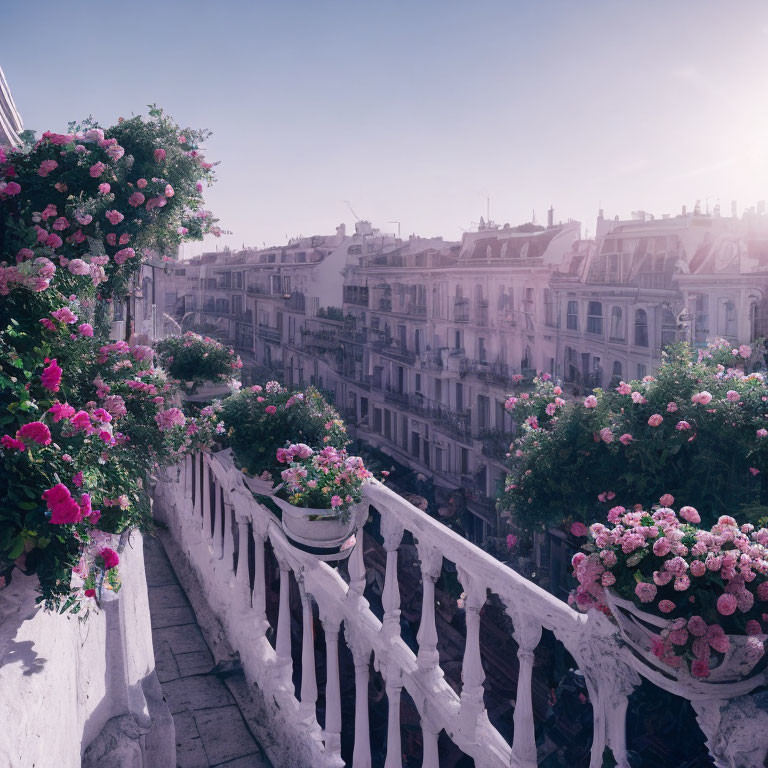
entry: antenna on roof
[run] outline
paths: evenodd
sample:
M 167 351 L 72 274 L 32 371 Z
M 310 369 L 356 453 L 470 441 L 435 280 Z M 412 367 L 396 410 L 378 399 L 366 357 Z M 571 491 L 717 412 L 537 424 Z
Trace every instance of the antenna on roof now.
M 346 200 L 344 202 L 346 203 L 349 208 L 349 209 L 357 221 L 361 221 L 360 217 L 358 216 L 352 207 L 350 201 Z

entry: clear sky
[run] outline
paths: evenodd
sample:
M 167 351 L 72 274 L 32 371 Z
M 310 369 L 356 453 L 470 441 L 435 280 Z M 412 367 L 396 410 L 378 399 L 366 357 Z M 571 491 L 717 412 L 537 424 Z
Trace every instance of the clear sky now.
M 417 234 L 458 239 L 485 211 L 489 195 L 491 217 L 499 223 L 546 219 L 546 208 L 554 204 L 557 219 L 576 218 L 592 232 L 599 205 L 611 216 L 642 209 L 659 215 L 708 198 L 729 213 L 732 198 L 742 208 L 768 197 L 768 3 L 763 0 L 642 0 L 529 0 L 389 0 L 371 1 L 281 0 L 114 0 L 93 4 L 0 0 L 0 60 L 27 128 L 63 130 L 68 121 L 92 114 L 104 125 L 158 103 L 183 124 L 212 129 L 206 155 L 220 161 L 217 186 L 208 193 L 209 205 L 232 235 L 218 241 L 219 246 L 276 244 L 291 236 L 331 232 L 338 223 L 355 221 L 347 205 L 382 229 Z

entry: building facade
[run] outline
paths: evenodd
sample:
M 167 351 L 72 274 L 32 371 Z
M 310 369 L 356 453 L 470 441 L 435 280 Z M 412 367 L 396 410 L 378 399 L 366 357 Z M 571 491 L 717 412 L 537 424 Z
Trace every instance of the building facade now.
M 200 329 L 230 340 L 246 363 L 246 377 L 255 383 L 276 375 L 289 387 L 317 386 L 330 394 L 356 436 L 432 482 L 439 510 L 448 516 L 460 510 L 468 538 L 481 542 L 496 529 L 495 497 L 504 476 L 504 461 L 513 427 L 503 405 L 511 390 L 538 372 L 550 372 L 573 395 L 653 373 L 665 346 L 682 338 L 698 344 L 719 335 L 737 345 L 765 335 L 768 288 L 768 216 L 758 207 L 739 218 L 693 213 L 657 219 L 638 213 L 629 220 L 599 218 L 595 239 L 582 240 L 578 222 L 554 224 L 552 211 L 547 226 L 500 227 L 485 223 L 458 242 L 412 237 L 402 240 L 358 221 L 353 235 L 340 226 L 334 235 L 298 238 L 281 247 L 205 254 L 193 260 L 173 263 L 162 281 L 163 302 L 179 327 Z

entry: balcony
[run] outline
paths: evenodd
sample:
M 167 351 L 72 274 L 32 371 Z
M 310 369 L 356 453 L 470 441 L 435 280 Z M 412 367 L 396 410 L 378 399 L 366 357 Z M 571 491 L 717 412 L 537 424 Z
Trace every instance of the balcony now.
M 415 364 L 416 356 L 414 352 L 395 344 L 392 338 L 374 341 L 371 345 L 372 350 L 382 355 L 410 365 Z
M 266 341 L 274 343 L 279 343 L 282 335 L 282 331 L 283 330 L 266 325 L 259 324 L 257 330 L 259 336 Z
M 541 719 L 548 706 L 549 678 L 556 657 L 578 674 L 570 677 L 592 737 L 590 766 L 601 766 L 608 745 L 618 766 L 630 766 L 626 749 L 649 748 L 646 736 L 627 745 L 627 698 L 639 686 L 660 686 L 690 699 L 719 765 L 761 766 L 766 750 L 759 738 L 765 717 L 745 695 L 751 688 L 719 685 L 713 700 L 699 697 L 652 670 L 620 639 L 616 626 L 599 611 L 581 614 L 375 481 L 366 488 L 363 515 L 371 519 L 357 536 L 346 568 L 337 569 L 291 546 L 277 517 L 253 497 L 227 453 L 192 457 L 159 484 L 155 493 L 155 514 L 167 526 L 172 564 L 195 575 L 204 597 L 264 706 L 261 721 L 274 735 L 268 750 L 273 766 L 367 766 L 386 752 L 388 766 L 400 766 L 403 752 L 411 756 L 417 739 L 425 768 L 454 765 L 465 755 L 488 768 L 535 767 L 580 733 L 568 717 L 556 745 L 536 737 L 550 721 Z M 735 757 L 729 738 L 744 706 L 755 707 L 744 731 L 749 758 Z M 443 586 L 446 572 L 464 593 L 462 608 Z M 368 697 L 370 676 L 379 680 L 387 702 Z M 416 639 L 400 629 L 406 616 L 420 627 Z M 704 750 L 697 746 L 690 765 L 709 765 Z M 668 744 L 658 740 L 650 746 L 657 758 Z M 465 475 L 467 491 L 478 485 L 474 476 Z M 401 741 L 401 728 L 411 734 L 406 745 Z
M 454 298 L 454 309 L 453 316 L 454 322 L 469 322 L 470 317 L 469 306 L 469 298 Z

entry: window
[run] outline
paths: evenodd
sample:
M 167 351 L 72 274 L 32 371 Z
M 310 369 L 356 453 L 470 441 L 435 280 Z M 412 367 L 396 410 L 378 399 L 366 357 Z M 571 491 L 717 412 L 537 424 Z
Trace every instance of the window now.
M 442 380 L 437 377 L 434 381 L 434 398 L 438 403 L 442 402 Z
M 637 363 L 637 379 L 642 380 L 647 374 L 647 368 L 645 364 Z
M 478 415 L 477 413 L 478 424 L 478 428 L 482 430 L 490 428 L 490 402 L 489 397 L 482 395 L 478 395 L 477 399 Z
M 420 459 L 421 452 L 420 435 L 417 431 L 412 431 L 411 436 L 411 454 L 415 457 Z
M 401 428 L 400 432 L 401 438 L 401 445 L 403 450 L 407 450 L 408 446 L 408 419 L 404 414 L 401 418 Z
M 478 360 L 481 362 L 487 362 L 487 351 L 485 345 L 485 339 L 482 337 L 478 337 Z
M 673 312 L 668 309 L 664 309 L 662 315 L 661 342 L 662 349 L 672 344 L 676 341 L 677 333 L 677 327 L 676 318 Z
M 612 376 L 610 386 L 615 387 L 619 384 L 623 377 L 623 369 L 621 361 L 614 361 L 612 371 Z
M 435 446 L 434 451 L 434 469 L 439 472 L 443 471 L 444 465 L 444 449 Z
M 554 314 L 554 304 L 552 298 L 552 292 L 550 288 L 544 288 L 545 326 L 551 327 L 555 327 Z
M 373 413 L 374 418 L 373 421 L 373 431 L 377 433 L 377 434 L 381 434 L 382 430 L 382 410 L 378 408 L 374 408 Z
M 613 306 L 611 312 L 610 341 L 625 341 L 625 335 L 623 317 L 623 311 L 621 307 Z
M 635 319 L 634 342 L 635 346 L 648 347 L 648 323 L 646 310 L 641 309 L 637 309 L 635 313 Z
M 464 410 L 463 399 L 463 385 L 460 383 L 456 383 L 456 387 L 455 391 L 456 393 L 456 400 L 455 407 L 457 412 L 460 412 Z
M 385 408 L 384 413 L 384 435 L 387 439 L 391 439 L 392 435 L 391 428 L 391 421 L 392 423 L 391 415 L 391 411 Z
M 737 315 L 735 303 L 730 300 L 721 300 L 720 305 L 720 309 L 719 330 L 720 334 L 726 337 L 736 337 L 737 333 Z
M 461 447 L 460 460 L 460 473 L 463 475 L 469 475 L 469 450 L 465 447 Z
M 602 302 L 593 301 L 588 302 L 587 323 L 587 333 L 599 335 L 603 335 Z
M 420 393 L 421 391 L 421 374 L 417 373 L 415 375 L 415 392 Z
M 578 330 L 578 305 L 577 301 L 573 300 L 567 302 L 567 312 L 566 317 L 567 321 L 566 326 L 568 330 Z

